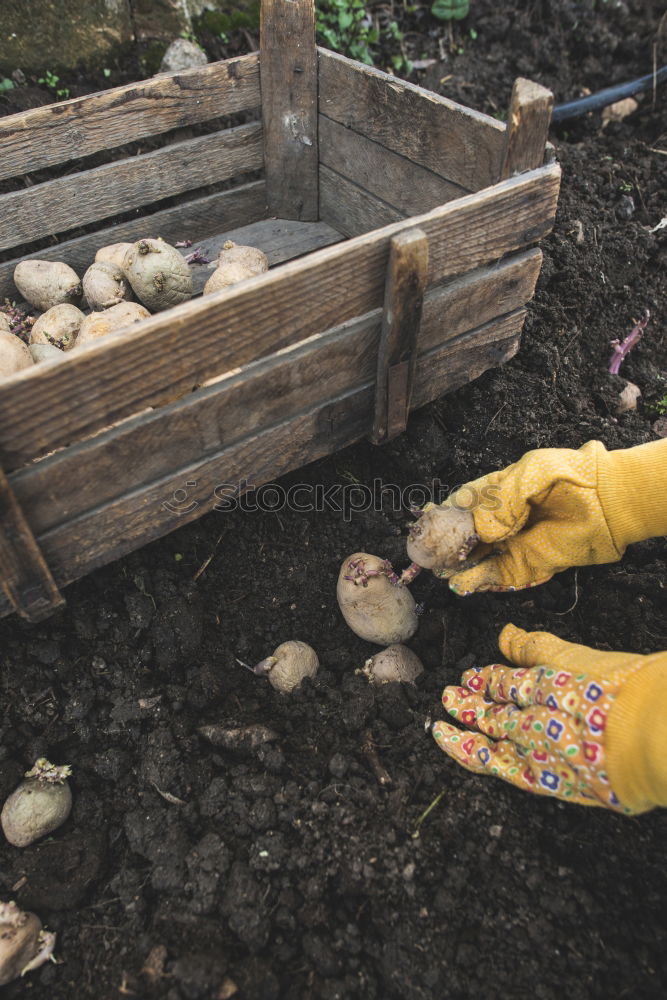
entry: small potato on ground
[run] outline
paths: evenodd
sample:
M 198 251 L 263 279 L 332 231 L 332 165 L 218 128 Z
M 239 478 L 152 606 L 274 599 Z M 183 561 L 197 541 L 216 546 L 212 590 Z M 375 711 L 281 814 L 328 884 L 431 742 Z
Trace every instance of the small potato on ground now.
M 4 986 L 34 969 L 38 968 L 52 957 L 56 937 L 55 933 L 44 931 L 40 919 L 34 913 L 22 911 L 14 901 L 0 902 L 0 986 Z
M 393 682 L 414 684 L 417 677 L 423 673 L 423 666 L 416 654 L 402 644 L 392 644 L 374 655 L 366 661 L 363 668 L 358 672 L 364 674 L 369 682 L 377 686 Z
M 405 641 L 415 633 L 418 624 L 415 601 L 407 587 L 400 582 L 389 562 L 369 553 L 357 552 L 346 558 L 341 565 L 337 587 L 337 598 L 342 613 L 349 627 L 363 639 L 383 646 Z
M 289 693 L 297 688 L 306 677 L 314 677 L 320 664 L 316 653 L 307 643 L 297 640 L 290 640 L 283 643 L 276 648 L 272 655 L 259 662 L 252 670 L 257 676 L 267 676 L 270 683 L 275 689 L 282 693 Z
M 70 765 L 54 766 L 45 758 L 39 758 L 25 776 L 24 780 L 7 799 L 0 814 L 0 823 L 7 840 L 16 847 L 25 847 L 61 826 L 68 817 L 72 806 L 72 796 L 67 780 L 71 773 Z

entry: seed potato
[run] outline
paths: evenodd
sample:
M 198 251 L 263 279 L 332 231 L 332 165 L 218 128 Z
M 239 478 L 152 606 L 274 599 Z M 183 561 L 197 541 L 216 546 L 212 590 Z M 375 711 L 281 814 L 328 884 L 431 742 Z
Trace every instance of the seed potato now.
M 33 325 L 30 336 L 30 345 L 47 345 L 56 347 L 63 351 L 68 351 L 74 346 L 77 334 L 85 318 L 83 312 L 73 305 L 65 303 L 50 308 L 39 317 Z
M 174 306 L 190 299 L 194 290 L 190 268 L 178 250 L 161 239 L 145 239 L 134 243 L 124 257 L 123 270 L 140 302 L 152 311 L 160 311 Z
M 443 575 L 451 575 L 461 569 L 463 563 L 478 540 L 472 513 L 454 507 L 438 506 L 434 505 L 426 508 L 419 518 L 410 528 L 407 543 L 407 552 L 409 560 L 426 569 L 431 569 Z
M 112 333 L 137 323 L 151 315 L 147 308 L 135 302 L 122 302 L 102 312 L 94 312 L 85 317 L 78 334 L 76 344 L 76 349 L 85 347 Z
M 231 241 L 225 241 L 217 262 L 218 268 L 232 262 L 242 264 L 246 269 L 254 274 L 263 273 L 269 269 L 269 263 L 266 254 L 259 249 L 251 246 L 238 245 Z
M 357 552 L 345 559 L 341 565 L 337 587 L 337 597 L 340 609 L 349 627 L 359 636 L 367 641 L 384 646 L 405 641 L 415 633 L 418 624 L 415 601 L 407 587 L 399 582 L 388 562 L 372 554 Z
M 103 247 L 98 250 L 95 256 L 95 263 L 106 263 L 114 265 L 121 270 L 123 269 L 124 261 L 127 252 L 132 248 L 132 244 L 128 242 L 121 242 Z
M 122 271 L 117 265 L 107 262 L 95 262 L 85 272 L 82 283 L 84 295 L 89 307 L 93 311 L 101 311 L 112 307 L 124 301 L 134 300 L 134 296 L 129 282 Z
M 17 847 L 25 847 L 61 826 L 68 817 L 72 806 L 72 796 L 67 780 L 72 771 L 68 765 L 54 766 L 45 758 L 39 758 L 25 776 L 24 780 L 7 799 L 0 814 L 0 822 L 7 841 Z
M 73 269 L 63 262 L 55 262 L 31 259 L 19 262 L 14 272 L 14 282 L 18 290 L 25 300 L 38 310 L 45 311 L 56 305 L 64 303 L 76 303 L 81 299 L 82 287 L 79 277 Z
M 4 312 L 0 309 L 0 332 L 11 332 L 11 325 L 9 316 Z
M 318 657 L 314 650 L 304 642 L 296 640 L 289 640 L 278 646 L 272 655 L 256 665 L 253 671 L 260 676 L 267 676 L 270 683 L 275 689 L 282 693 L 289 693 L 297 688 L 306 677 L 313 677 L 317 672 L 319 665 Z
M 5 330 L 0 329 L 0 377 L 7 377 L 33 365 L 33 360 L 28 346 L 15 335 Z
M 43 930 L 41 920 L 34 913 L 22 911 L 14 901 L 0 903 L 0 986 L 6 985 L 31 970 L 39 967 L 52 956 L 56 934 Z
M 229 261 L 217 267 L 208 279 L 203 290 L 203 295 L 211 294 L 225 288 L 229 287 L 249 278 L 254 277 L 257 272 L 249 268 L 239 261 Z
M 367 678 L 369 682 L 377 686 L 393 682 L 414 684 L 415 679 L 423 672 L 423 666 L 416 654 L 402 644 L 393 644 L 377 653 L 366 661 L 361 671 Z

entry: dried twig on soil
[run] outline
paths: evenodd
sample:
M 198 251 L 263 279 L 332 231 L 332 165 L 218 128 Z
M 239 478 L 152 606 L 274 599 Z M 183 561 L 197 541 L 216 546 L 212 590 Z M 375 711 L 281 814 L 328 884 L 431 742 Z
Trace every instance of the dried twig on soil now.
M 392 779 L 381 762 L 370 730 L 364 731 L 364 741 L 362 747 L 362 751 L 368 759 L 370 765 L 379 783 L 383 787 L 392 783 Z

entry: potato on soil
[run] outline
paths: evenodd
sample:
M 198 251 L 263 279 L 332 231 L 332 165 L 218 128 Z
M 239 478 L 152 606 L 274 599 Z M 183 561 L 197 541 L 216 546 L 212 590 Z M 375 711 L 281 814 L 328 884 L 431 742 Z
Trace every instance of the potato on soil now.
M 410 528 L 407 543 L 408 558 L 419 566 L 444 574 L 448 571 L 452 574 L 460 569 L 478 540 L 472 513 L 453 507 L 434 506 L 426 509 Z
M 123 302 L 102 312 L 94 312 L 85 317 L 78 334 L 75 347 L 77 349 L 87 346 L 112 333 L 140 322 L 151 315 L 148 309 L 138 303 L 130 302 Z
M 233 261 L 229 261 L 217 267 L 208 279 L 203 290 L 203 295 L 208 295 L 226 288 L 253 277 L 258 273 L 239 262 Z
M 190 299 L 194 290 L 190 268 L 179 251 L 161 239 L 145 239 L 134 243 L 124 257 L 123 270 L 140 302 L 152 311 L 160 311 L 174 306 Z
M 16 847 L 25 847 L 61 826 L 68 817 L 72 806 L 72 796 L 67 780 L 71 772 L 69 765 L 54 766 L 45 758 L 39 758 L 31 770 L 27 771 L 23 781 L 7 799 L 0 814 L 0 823 L 7 840 Z
M 283 643 L 276 648 L 272 655 L 256 665 L 254 672 L 260 676 L 266 675 L 272 686 L 281 693 L 289 693 L 297 688 L 306 677 L 313 677 L 317 672 L 319 665 L 318 657 L 314 650 L 304 642 L 296 640 L 290 640 Z
M 134 300 L 134 295 L 130 284 L 123 272 L 117 265 L 106 262 L 95 262 L 85 272 L 82 283 L 84 295 L 89 307 L 93 311 L 101 311 L 112 307 L 124 301 Z
M 15 335 L 0 328 L 0 377 L 10 376 L 26 368 L 31 367 L 34 363 L 28 346 Z
M 389 563 L 377 556 L 358 551 L 345 559 L 340 569 L 337 587 L 337 599 L 344 618 L 350 628 L 363 639 L 384 646 L 405 641 L 415 633 L 418 623 L 415 601 L 407 587 L 399 582 Z
M 263 273 L 269 269 L 269 263 L 266 254 L 259 249 L 251 246 L 238 245 L 231 241 L 226 241 L 223 245 L 216 266 L 218 268 L 232 262 L 241 264 L 249 271 L 254 274 Z
M 103 247 L 98 250 L 95 256 L 95 263 L 106 263 L 114 265 L 122 270 L 127 252 L 131 249 L 133 244 L 128 242 L 121 242 Z
M 77 334 L 85 318 L 83 312 L 73 305 L 65 303 L 51 308 L 38 317 L 32 327 L 30 337 L 30 345 L 48 345 L 56 347 L 63 351 L 68 351 L 74 346 Z
M 416 654 L 402 644 L 393 644 L 377 653 L 366 661 L 361 671 L 367 678 L 369 682 L 377 686 L 387 683 L 396 682 L 413 684 L 416 679 L 423 671 L 423 666 Z
M 82 289 L 80 279 L 74 270 L 65 263 L 31 259 L 19 262 L 14 272 L 14 282 L 18 290 L 25 300 L 41 311 L 46 311 L 52 307 L 64 303 L 76 303 L 81 299 Z
M 0 903 L 0 986 L 3 986 L 22 976 L 27 972 L 40 966 L 52 956 L 55 941 L 55 933 L 43 931 L 41 920 L 34 913 L 22 911 L 14 901 Z

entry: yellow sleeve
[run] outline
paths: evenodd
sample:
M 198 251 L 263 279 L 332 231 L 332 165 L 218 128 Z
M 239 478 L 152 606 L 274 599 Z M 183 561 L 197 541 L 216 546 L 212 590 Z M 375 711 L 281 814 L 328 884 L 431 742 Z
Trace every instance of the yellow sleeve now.
M 645 665 L 626 680 L 618 694 L 609 715 L 605 743 L 608 776 L 611 786 L 621 803 L 635 812 L 647 811 L 655 806 L 667 806 L 667 651 L 645 656 Z
M 609 452 L 597 441 L 597 491 L 611 536 L 619 552 L 623 553 L 628 544 L 654 537 L 667 535 L 667 438 L 630 448 Z

